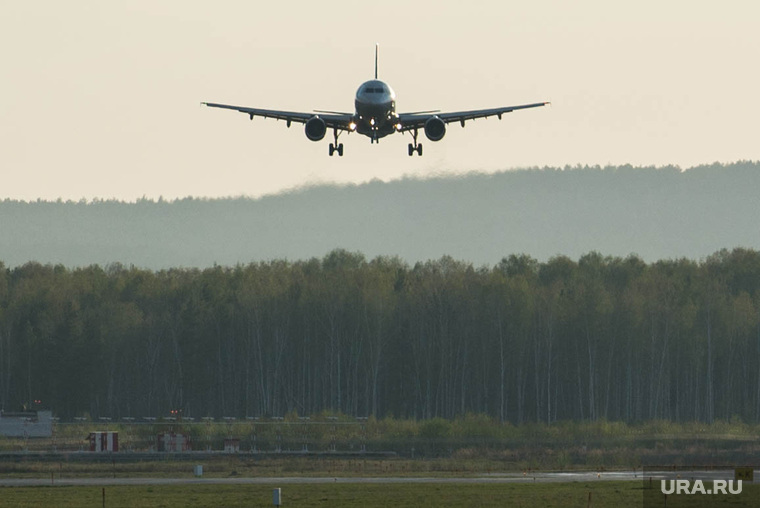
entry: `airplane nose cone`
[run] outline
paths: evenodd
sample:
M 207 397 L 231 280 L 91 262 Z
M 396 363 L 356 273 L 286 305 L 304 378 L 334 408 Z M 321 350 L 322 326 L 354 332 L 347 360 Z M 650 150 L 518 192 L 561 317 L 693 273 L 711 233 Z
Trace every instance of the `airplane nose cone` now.
M 391 102 L 384 102 L 381 101 L 377 102 L 364 102 L 356 104 L 358 111 L 366 118 L 377 118 L 378 120 L 386 118 L 392 111 L 392 107 Z

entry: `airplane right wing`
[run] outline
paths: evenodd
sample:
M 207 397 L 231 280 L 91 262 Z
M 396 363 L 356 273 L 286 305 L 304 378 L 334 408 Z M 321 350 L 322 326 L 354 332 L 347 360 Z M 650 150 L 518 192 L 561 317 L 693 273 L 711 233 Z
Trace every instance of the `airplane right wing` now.
M 487 118 L 490 116 L 497 116 L 500 120 L 502 115 L 516 110 L 547 106 L 550 102 L 540 102 L 531 104 L 476 110 L 433 114 L 405 113 L 399 114 L 399 122 L 401 125 L 401 131 L 406 131 L 423 128 L 429 118 L 438 117 L 447 124 L 451 122 L 459 122 L 463 127 L 466 120 L 472 120 L 478 118 Z
M 349 131 L 350 129 L 349 125 L 353 116 L 349 114 L 323 114 L 274 110 L 244 107 L 222 104 L 202 102 L 201 104 L 210 107 L 226 109 L 237 111 L 249 115 L 251 120 L 256 116 L 286 121 L 289 128 L 291 122 L 304 124 L 316 116 L 323 120 L 328 128 Z

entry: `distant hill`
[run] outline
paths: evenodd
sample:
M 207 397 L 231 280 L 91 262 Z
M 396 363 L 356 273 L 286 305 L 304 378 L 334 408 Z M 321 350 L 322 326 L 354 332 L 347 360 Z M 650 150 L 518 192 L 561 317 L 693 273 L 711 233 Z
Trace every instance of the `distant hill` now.
M 736 164 L 701 166 L 682 171 L 678 168 L 599 167 L 553 168 L 510 171 L 490 175 L 478 174 L 342 186 L 322 185 L 261 198 L 197 199 L 189 198 L 170 202 L 143 200 L 133 203 L 110 201 L 78 202 L 0 202 L 0 261 L 11 267 L 31 261 L 77 266 L 118 262 L 152 269 L 235 264 L 277 258 L 300 259 L 322 256 L 336 247 L 362 252 L 369 258 L 379 255 L 397 255 L 411 263 L 447 255 L 479 264 L 493 264 L 509 254 L 526 253 L 542 261 L 559 254 L 575 258 L 590 251 L 623 257 L 635 252 L 646 261 L 676 257 L 701 258 L 723 248 L 746 247 L 760 250 L 760 163 L 742 162 Z

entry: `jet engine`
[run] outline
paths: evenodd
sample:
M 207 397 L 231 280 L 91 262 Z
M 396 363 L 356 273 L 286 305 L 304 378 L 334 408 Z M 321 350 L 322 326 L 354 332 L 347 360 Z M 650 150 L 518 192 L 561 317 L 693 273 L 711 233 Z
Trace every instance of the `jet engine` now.
M 446 131 L 446 126 L 444 121 L 437 116 L 433 116 L 426 121 L 424 126 L 424 130 L 427 137 L 429 139 L 432 141 L 437 141 L 441 140 L 444 136 Z
M 305 123 L 305 133 L 308 139 L 312 141 L 319 141 L 325 137 L 326 131 L 326 125 L 324 121 L 317 116 L 314 116 Z

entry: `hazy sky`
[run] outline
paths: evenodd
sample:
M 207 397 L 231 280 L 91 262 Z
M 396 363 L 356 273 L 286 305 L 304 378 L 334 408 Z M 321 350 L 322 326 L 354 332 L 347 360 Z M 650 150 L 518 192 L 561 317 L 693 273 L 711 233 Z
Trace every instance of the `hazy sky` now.
M 357 182 L 445 172 L 491 171 L 532 166 L 590 164 L 681 165 L 760 159 L 760 29 L 760 4 L 757 0 L 616 2 L 607 0 L 494 2 L 462 1 L 257 2 L 245 1 L 0 1 L 0 199 L 68 199 L 259 195 L 318 181 Z M 364 136 L 344 135 L 345 157 L 327 157 L 329 136 L 317 144 L 306 139 L 301 125 L 247 117 L 239 113 L 200 107 L 201 101 L 290 110 L 330 109 L 352 111 L 355 89 L 373 74 L 374 43 L 381 43 L 380 76 L 396 90 L 398 111 L 475 109 L 551 100 L 554 106 L 470 123 L 463 129 L 453 123 L 441 143 L 424 140 L 425 156 L 407 157 L 408 135 L 393 135 L 374 145 Z

